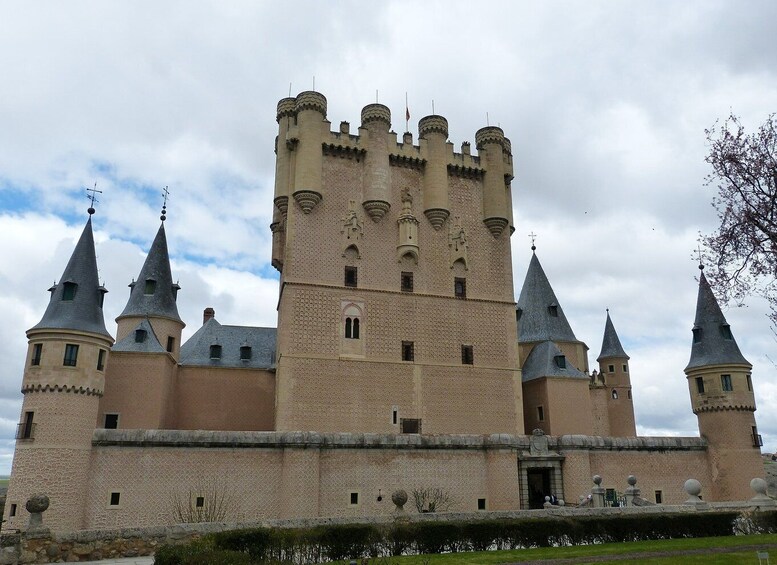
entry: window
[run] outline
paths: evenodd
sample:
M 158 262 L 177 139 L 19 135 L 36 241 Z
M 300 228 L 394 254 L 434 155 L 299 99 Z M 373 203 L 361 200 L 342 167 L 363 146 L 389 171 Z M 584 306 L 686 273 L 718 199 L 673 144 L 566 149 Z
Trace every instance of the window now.
M 417 434 L 421 433 L 421 419 L 411 418 L 401 418 L 400 423 L 401 433 L 410 433 Z
M 565 369 L 566 367 L 566 360 L 564 355 L 555 355 L 554 358 L 555 363 L 558 368 Z
M 613 400 L 617 400 L 618 398 L 618 394 L 617 390 L 612 390 L 611 396 Z
M 350 495 L 350 505 L 358 505 L 359 503 L 359 493 L 357 492 L 351 492 Z
M 548 312 L 551 317 L 558 317 L 558 307 L 556 304 L 552 304 L 548 306 Z
M 42 344 L 37 343 L 33 345 L 33 350 L 32 354 L 31 365 L 35 366 L 40 365 L 41 358 L 42 354 Z
M 398 409 L 396 406 L 392 407 L 392 425 L 396 425 L 398 422 Z
M 147 331 L 143 329 L 136 329 L 135 332 L 135 342 L 138 343 L 144 343 L 147 337 Z
M 486 499 L 484 498 L 478 498 L 477 501 L 477 509 L 480 510 L 486 510 Z
M 461 360 L 462 364 L 474 365 L 473 346 L 469 345 L 461 345 Z
M 693 337 L 693 343 L 697 343 L 701 342 L 702 334 L 702 329 L 697 327 L 692 329 Z
M 729 340 L 733 340 L 733 336 L 729 324 L 721 324 L 720 327 L 720 332 L 723 338 Z
M 120 501 L 120 493 L 118 492 L 112 492 L 110 495 L 110 506 L 118 506 Z
M 63 282 L 63 288 L 62 301 L 70 301 L 74 300 L 78 284 L 71 282 Z
M 457 277 L 454 280 L 454 294 L 456 298 L 466 299 L 466 279 Z
M 240 349 L 240 359 L 244 361 L 249 361 L 252 357 L 252 348 L 249 346 L 241 346 Z
M 360 325 L 359 318 L 355 318 L 347 317 L 345 321 L 345 338 L 350 339 L 359 339 L 359 327 Z
M 401 272 L 401 290 L 405 292 L 413 292 L 413 272 Z
M 755 447 L 759 447 L 763 446 L 763 442 L 762 437 L 757 431 L 757 427 L 753 425 L 752 429 L 753 445 Z
M 34 418 L 34 412 L 32 411 L 25 412 L 23 423 L 18 424 L 17 428 L 16 439 L 23 440 L 30 440 L 34 438 L 35 423 L 33 422 Z
M 203 508 L 204 506 L 204 498 L 203 496 L 199 496 L 197 497 L 196 498 L 196 505 L 195 503 L 196 508 Z
M 516 310 L 516 321 L 520 321 L 522 314 L 522 309 L 518 308 Z
M 752 391 L 753 390 L 752 385 L 752 381 L 751 376 L 752 375 L 748 374 L 746 376 L 747 385 L 747 389 L 748 391 Z
M 705 392 L 704 382 L 703 377 L 696 377 L 695 382 L 696 380 L 697 393 L 702 394 L 706 393 Z
M 117 414 L 105 414 L 104 421 L 104 429 L 117 429 L 118 425 L 119 415 Z
M 614 365 L 608 365 L 608 372 L 610 373 L 614 373 Z
M 217 344 L 215 344 L 210 346 L 210 359 L 220 359 L 222 354 L 222 346 Z
M 624 373 L 628 373 L 628 368 L 627 364 L 623 364 L 622 367 L 622 369 Z
M 414 342 L 410 341 L 402 341 L 402 361 L 414 361 Z
M 344 273 L 344 285 L 347 287 L 357 287 L 357 267 L 347 266 L 346 265 Z
M 17 505 L 18 504 L 14 503 L 10 505 L 9 517 L 15 517 L 17 513 Z
M 537 417 L 538 421 L 543 422 L 544 420 L 544 407 L 542 406 L 538 406 L 537 409 Z
M 166 350 L 169 352 L 173 352 L 175 343 L 175 338 L 172 336 L 168 336 Z
M 77 363 L 77 358 L 79 346 L 74 344 L 66 344 L 65 348 L 65 352 L 63 362 L 63 366 L 71 366 L 75 367 Z
M 156 285 L 156 281 L 152 279 L 149 279 L 145 281 L 144 292 L 145 295 L 153 295 L 155 291 Z
M 656 490 L 655 493 L 655 503 L 658 504 L 662 504 L 663 500 L 663 494 L 661 490 Z
M 97 366 L 98 367 L 96 367 L 98 371 L 102 371 L 104 370 L 105 364 L 106 350 L 100 349 L 98 353 Z
M 723 391 L 728 392 L 733 391 L 733 387 L 732 382 L 731 375 L 727 375 L 723 374 L 725 375 L 721 375 L 721 386 Z
M 627 395 L 628 399 L 632 399 L 632 391 L 629 389 L 627 393 Z

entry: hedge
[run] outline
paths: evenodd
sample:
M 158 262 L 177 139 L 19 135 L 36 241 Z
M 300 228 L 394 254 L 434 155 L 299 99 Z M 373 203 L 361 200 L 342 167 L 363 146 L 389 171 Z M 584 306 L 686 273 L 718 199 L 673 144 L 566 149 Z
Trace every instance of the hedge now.
M 453 522 L 438 521 L 408 522 L 375 525 L 359 524 L 319 526 L 307 529 L 280 529 L 260 528 L 222 532 L 208 535 L 190 545 L 162 547 L 156 554 L 155 565 L 198 565 L 208 563 L 235 565 L 266 563 L 289 563 L 300 564 L 384 556 L 574 545 L 661 539 L 719 536 L 731 535 L 735 530 L 740 531 L 744 520 L 748 528 L 763 532 L 777 532 L 777 511 L 750 515 L 733 512 L 712 512 L 708 513 L 655 514 L 588 517 L 499 519 Z

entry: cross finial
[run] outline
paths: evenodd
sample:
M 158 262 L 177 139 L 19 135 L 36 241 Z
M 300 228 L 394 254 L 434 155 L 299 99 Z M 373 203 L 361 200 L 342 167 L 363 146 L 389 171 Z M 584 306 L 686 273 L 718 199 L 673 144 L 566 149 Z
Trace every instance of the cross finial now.
M 699 244 L 698 246 L 697 244 L 697 256 L 699 264 L 698 268 L 703 271 L 704 267 L 702 260 L 702 252 Z
M 533 231 L 528 234 L 528 235 L 531 239 L 532 244 L 531 248 L 532 252 L 536 250 L 535 241 L 537 234 L 536 235 Z
M 165 186 L 162 191 L 163 197 L 163 205 L 160 218 L 163 222 L 166 220 L 166 204 L 169 197 L 170 192 L 169 191 L 168 186 Z
M 94 188 L 86 188 L 87 196 L 90 200 L 90 206 L 88 209 L 88 213 L 91 217 L 95 212 L 94 204 L 99 201 L 96 197 L 96 193 L 102 193 L 102 191 L 96 188 L 97 184 L 95 182 Z

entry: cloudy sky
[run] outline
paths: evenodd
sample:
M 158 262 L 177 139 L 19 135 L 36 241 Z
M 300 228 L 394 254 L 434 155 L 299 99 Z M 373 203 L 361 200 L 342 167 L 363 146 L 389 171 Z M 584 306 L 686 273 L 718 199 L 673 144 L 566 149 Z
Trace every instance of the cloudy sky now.
M 95 219 L 98 261 L 107 288 L 106 319 L 112 331 L 159 222 L 162 186 L 170 186 L 168 233 L 174 276 L 180 280 L 179 308 L 188 325 L 185 339 L 200 325 L 203 307 L 213 306 L 221 323 L 275 326 L 278 278 L 269 263 L 277 99 L 315 87 L 327 97 L 333 128 L 343 119 L 358 125 L 361 107 L 378 99 L 393 110 L 395 131 L 402 132 L 406 91 L 415 133 L 418 119 L 434 110 L 449 119 L 451 140 L 457 147 L 487 123 L 499 124 L 511 139 L 515 162 L 513 259 L 517 297 L 530 256 L 528 232 L 537 232 L 538 254 L 577 337 L 590 345 L 592 367 L 600 348 L 607 307 L 631 361 L 638 431 L 650 435 L 697 435 L 683 370 L 689 356 L 698 274 L 693 255 L 698 233 L 714 230 L 716 217 L 704 179 L 707 172 L 704 129 L 734 111 L 751 130 L 777 109 L 777 51 L 773 38 L 777 2 L 760 1 L 417 2 L 300 2 L 0 2 L 0 309 L 0 358 L 0 473 L 10 472 L 27 330 L 40 320 L 48 300 L 47 288 L 59 277 L 86 219 L 86 188 L 96 184 L 102 192 Z M 766 305 L 753 299 L 746 307 L 725 310 L 743 354 L 752 362 L 760 428 L 768 451 L 777 447 L 777 345 L 769 329 Z

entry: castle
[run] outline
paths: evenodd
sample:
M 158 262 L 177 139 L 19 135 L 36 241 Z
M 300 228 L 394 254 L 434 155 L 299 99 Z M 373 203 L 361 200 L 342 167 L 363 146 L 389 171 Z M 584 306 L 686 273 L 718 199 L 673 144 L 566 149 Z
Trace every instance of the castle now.
M 390 493 L 397 489 L 439 488 L 450 494 L 458 511 L 540 508 L 547 493 L 573 502 L 590 490 L 592 475 L 599 474 L 610 491 L 624 488 L 626 475 L 637 474 L 645 497 L 657 503 L 681 503 L 685 478 L 698 478 L 708 500 L 743 500 L 750 497 L 749 479 L 763 475 L 750 370 L 702 272 L 687 378 L 701 437 L 636 437 L 628 356 L 607 313 L 597 370 L 589 370 L 587 345 L 576 338 L 536 254 L 532 255 L 518 302 L 514 298 L 511 259 L 513 161 L 510 142 L 499 127 L 484 127 L 475 134 L 477 156 L 466 142 L 455 153 L 443 116 L 433 115 L 420 119 L 417 145 L 409 132 L 398 141 L 387 106 L 366 105 L 356 135 L 345 121 L 332 132 L 323 94 L 308 91 L 279 101 L 271 264 L 281 273 L 277 329 L 222 325 L 206 307 L 202 325 L 184 344 L 165 232 L 165 216 L 118 321 L 115 340 L 105 326 L 102 309 L 105 290 L 98 281 L 91 215 L 39 323 L 28 331 L 29 345 L 22 383 L 23 404 L 5 513 L 11 529 L 26 525 L 25 500 L 41 491 L 52 499 L 45 524 L 57 531 L 172 523 L 171 497 L 179 493 L 200 507 L 214 487 L 231 497 L 229 521 L 322 516 L 361 516 L 391 513 Z

